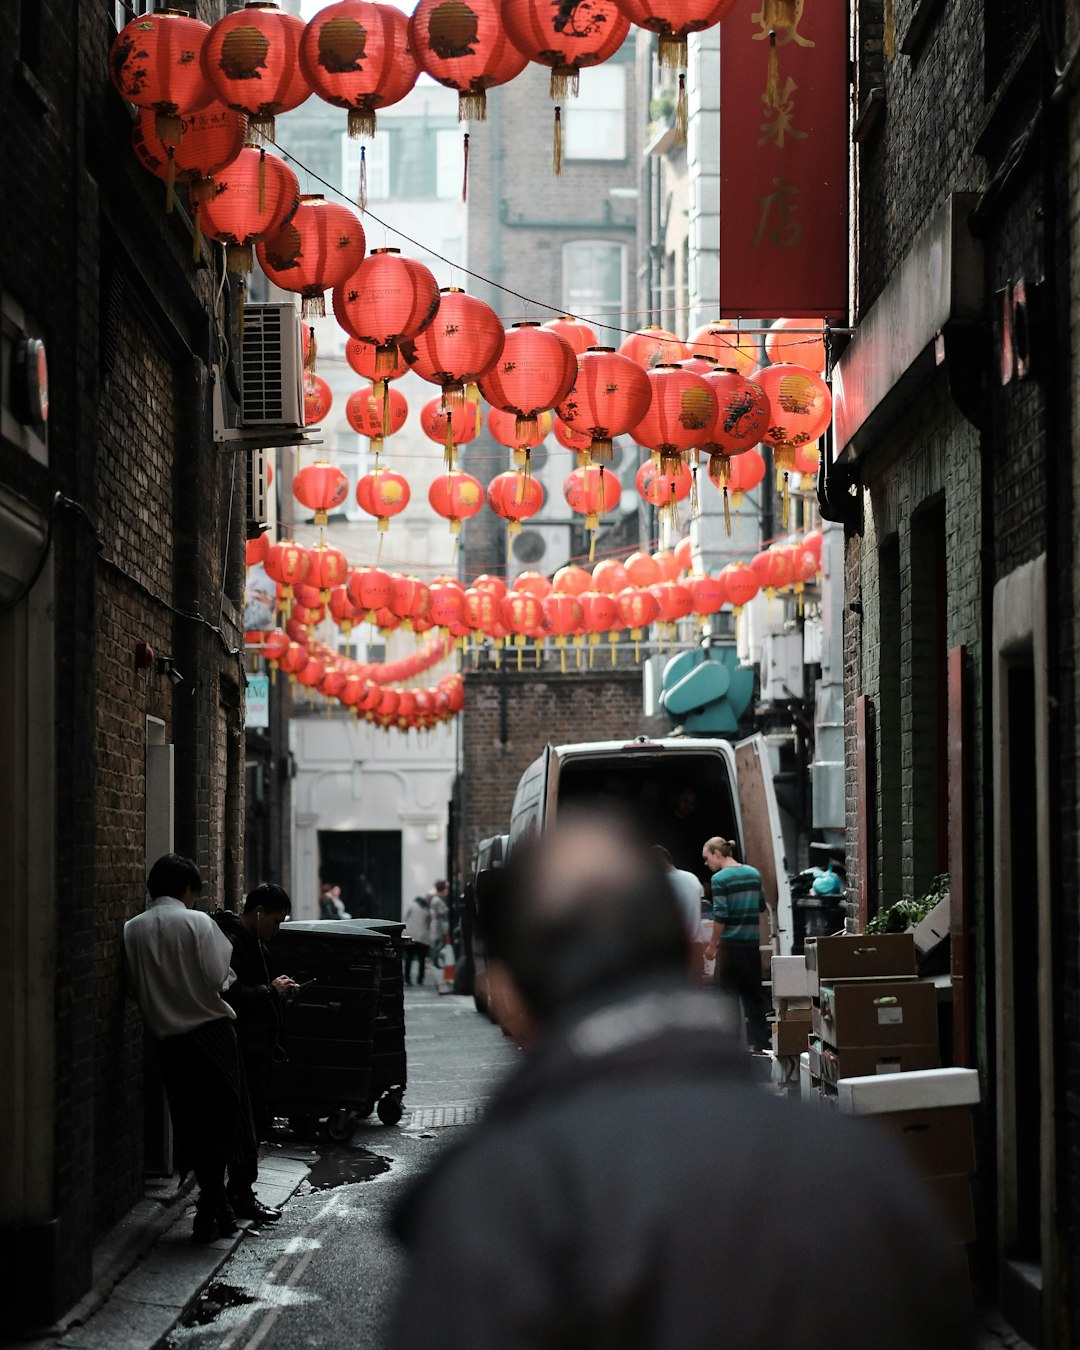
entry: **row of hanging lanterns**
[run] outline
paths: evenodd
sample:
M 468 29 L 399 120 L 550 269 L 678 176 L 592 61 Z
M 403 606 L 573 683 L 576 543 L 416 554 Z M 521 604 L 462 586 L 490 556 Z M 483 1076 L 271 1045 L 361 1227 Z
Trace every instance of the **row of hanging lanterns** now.
M 556 104 L 553 170 L 561 171 L 561 102 L 577 93 L 581 69 L 607 62 L 623 44 L 632 24 L 657 34 L 660 64 L 685 72 L 687 36 L 720 23 L 736 0 L 594 0 L 572 7 L 534 0 L 422 0 L 411 16 L 377 0 L 341 0 L 320 10 L 307 24 L 271 0 L 253 0 L 210 26 L 176 8 L 136 17 L 119 33 L 110 50 L 108 70 L 124 99 L 154 114 L 158 141 L 177 148 L 185 119 L 214 103 L 246 118 L 252 131 L 274 140 L 277 117 L 299 107 L 312 93 L 346 112 L 349 136 L 375 135 L 378 111 L 402 100 L 422 73 L 459 93 L 459 120 L 484 121 L 487 89 L 512 81 L 531 62 L 550 69 L 549 93 Z M 677 129 L 685 135 L 685 79 L 680 72 Z
M 373 567 L 351 568 L 335 550 L 305 549 L 289 540 L 271 544 L 265 537 L 249 542 L 248 564 L 261 563 L 278 588 L 286 638 L 295 642 L 309 641 L 312 630 L 329 617 L 348 637 L 353 625 L 364 620 L 375 624 L 386 637 L 400 628 L 422 635 L 435 628 L 462 647 L 482 634 L 499 648 L 508 640 L 521 652 L 528 638 L 541 644 L 550 635 L 562 649 L 568 636 L 595 646 L 605 632 L 613 645 L 625 628 L 636 645 L 647 628 L 658 623 L 662 638 L 673 636 L 677 621 L 695 615 L 700 621 L 729 605 L 736 616 L 759 593 L 790 589 L 797 597 L 820 569 L 821 531 L 816 529 L 763 550 L 749 562 L 732 562 L 715 576 L 688 574 L 691 564 L 689 539 L 681 540 L 674 551 L 636 552 L 624 561 L 605 559 L 590 569 L 571 563 L 549 578 L 537 572 L 520 573 L 510 590 L 501 578 L 484 575 L 467 587 L 455 577 L 442 576 L 427 584 L 414 577 Z M 394 678 L 420 671 L 415 658 L 407 658 L 413 665 L 392 670 Z M 428 666 L 443 658 L 446 651 L 428 648 Z M 327 553 L 334 564 L 327 573 Z

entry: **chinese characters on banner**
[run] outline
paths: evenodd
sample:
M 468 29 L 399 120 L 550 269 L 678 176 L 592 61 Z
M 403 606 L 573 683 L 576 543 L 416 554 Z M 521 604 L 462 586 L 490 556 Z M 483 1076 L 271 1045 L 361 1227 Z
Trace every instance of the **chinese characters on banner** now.
M 820 317 L 842 322 L 847 319 L 847 224 L 848 166 L 846 6 L 837 0 L 746 0 L 721 26 L 720 232 L 719 313 L 726 318 Z

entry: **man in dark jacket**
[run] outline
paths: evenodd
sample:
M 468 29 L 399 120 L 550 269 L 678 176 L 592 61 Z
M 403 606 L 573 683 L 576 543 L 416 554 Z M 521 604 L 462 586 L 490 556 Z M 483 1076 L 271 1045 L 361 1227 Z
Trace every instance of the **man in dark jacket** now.
M 236 1028 L 256 1136 L 260 1141 L 269 1137 L 273 1121 L 268 1102 L 269 1083 L 275 1049 L 279 1044 L 283 1000 L 299 987 L 288 975 L 274 975 L 267 944 L 273 941 L 291 909 L 291 899 L 282 886 L 264 881 L 248 893 L 242 915 L 221 909 L 213 916 L 232 946 L 232 968 L 237 978 L 224 996 L 236 1013 Z M 262 1205 L 252 1191 L 254 1177 L 230 1179 L 230 1201 L 237 1215 L 266 1221 L 280 1218 L 278 1211 Z
M 495 1096 L 482 1123 L 441 1156 L 398 1206 L 393 1226 L 409 1252 L 389 1344 L 396 1350 L 490 1346 L 505 1350 L 715 1350 L 715 1346 L 776 1346 L 791 1350 L 910 1350 L 969 1345 L 962 1249 L 949 1244 L 945 1221 L 901 1154 L 856 1121 L 780 1099 L 751 1077 L 751 1063 L 738 1050 L 735 1006 L 688 985 L 686 930 L 658 862 L 619 821 L 561 817 L 558 828 L 515 852 L 494 897 L 483 897 L 493 1007 L 527 1049 L 526 1058 Z

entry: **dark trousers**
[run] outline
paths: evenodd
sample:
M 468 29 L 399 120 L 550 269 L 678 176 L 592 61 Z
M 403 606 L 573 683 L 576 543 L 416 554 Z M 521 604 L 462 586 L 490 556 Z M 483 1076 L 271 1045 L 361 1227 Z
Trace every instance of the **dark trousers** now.
M 270 1083 L 272 1071 L 273 1046 L 259 1042 L 249 1042 L 241 1039 L 239 1045 L 256 1139 L 262 1141 L 269 1138 L 272 1130 L 273 1117 L 269 1101 Z
M 257 1177 L 258 1154 L 238 1044 L 231 1020 L 217 1019 L 181 1035 L 164 1038 L 159 1044 L 162 1073 L 174 1128 L 176 1163 L 181 1176 L 192 1170 L 200 1187 L 199 1210 L 214 1213 L 226 1199 L 225 1175 L 228 1170 L 230 1191 L 248 1192 Z
M 423 943 L 413 942 L 406 946 L 403 962 L 405 982 L 411 983 L 411 972 L 415 961 L 418 970 L 417 983 L 422 983 L 424 978 L 427 950 Z
M 762 984 L 761 959 L 757 943 L 725 941 L 721 939 L 718 950 L 715 981 L 720 990 L 738 999 L 741 1004 L 746 1030 L 747 1041 L 750 1049 L 763 1049 L 768 1047 L 770 1039 L 766 1017 L 767 1005 Z

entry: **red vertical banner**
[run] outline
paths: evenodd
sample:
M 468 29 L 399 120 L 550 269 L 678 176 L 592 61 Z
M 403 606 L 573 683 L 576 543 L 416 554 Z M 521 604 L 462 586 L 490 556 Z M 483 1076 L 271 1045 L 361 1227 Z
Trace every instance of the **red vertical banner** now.
M 846 322 L 848 282 L 848 150 L 847 5 L 840 0 L 743 0 L 720 27 L 720 230 L 719 311 L 724 318 L 818 317 Z

